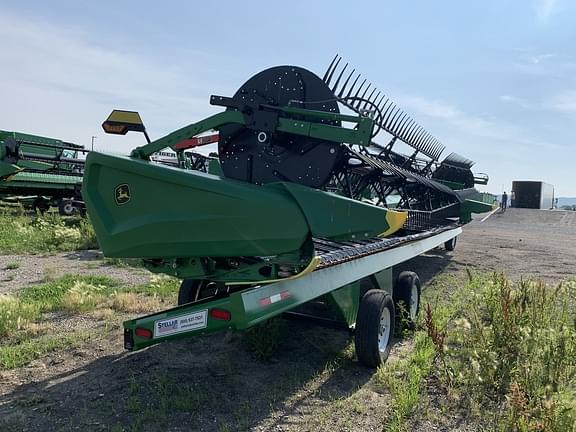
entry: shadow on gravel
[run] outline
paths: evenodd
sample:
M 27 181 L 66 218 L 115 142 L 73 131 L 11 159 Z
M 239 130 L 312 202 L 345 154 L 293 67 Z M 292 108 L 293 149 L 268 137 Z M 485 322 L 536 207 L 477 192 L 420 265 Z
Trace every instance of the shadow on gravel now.
M 248 430 L 266 420 L 267 427 L 275 430 L 276 424 L 296 423 L 316 404 L 349 396 L 370 379 L 374 372 L 340 355 L 351 342 L 347 332 L 308 326 L 291 322 L 273 362 L 259 361 L 245 349 L 240 336 L 213 335 L 182 341 L 161 344 L 139 352 L 113 355 L 102 355 L 100 346 L 71 350 L 61 355 L 56 363 L 50 358 L 43 359 L 44 366 L 65 372 L 52 374 L 50 378 L 22 385 L 11 393 L 0 397 L 0 430 L 79 430 L 211 431 Z M 85 359 L 101 355 L 95 361 Z
M 435 277 L 446 270 L 448 266 L 454 267 L 460 263 L 455 258 L 452 253 L 447 251 L 443 248 L 436 248 L 424 254 L 402 263 L 394 267 L 394 279 L 401 271 L 413 271 L 417 273 L 423 287 L 426 285 Z
M 73 251 L 64 254 L 64 258 L 75 260 L 87 261 L 102 260 L 103 256 L 101 251 L 96 249 L 95 250 L 89 249 L 91 250 L 81 250 Z

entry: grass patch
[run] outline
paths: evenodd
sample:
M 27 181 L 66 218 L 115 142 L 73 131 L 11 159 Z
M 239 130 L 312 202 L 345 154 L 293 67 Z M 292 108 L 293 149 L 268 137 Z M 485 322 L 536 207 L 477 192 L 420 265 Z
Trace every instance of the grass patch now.
M 11 296 L 0 296 L 0 337 L 6 337 L 18 330 L 22 330 L 29 324 L 40 318 L 40 306 L 35 303 L 29 303 L 23 302 L 16 298 Z
M 416 331 L 414 348 L 407 358 L 387 362 L 378 369 L 375 376 L 375 384 L 386 388 L 390 391 L 392 398 L 390 409 L 387 419 L 386 430 L 391 432 L 404 431 L 406 423 L 420 402 L 426 378 L 429 374 L 433 364 L 435 353 L 434 346 L 424 330 Z
M 14 295 L 0 296 L 0 367 L 9 368 L 19 367 L 51 351 L 72 346 L 85 340 L 85 333 L 71 334 L 54 334 L 54 329 L 42 315 L 51 312 L 64 312 L 71 316 L 78 314 L 90 313 L 93 317 L 102 321 L 109 321 L 118 312 L 132 313 L 153 311 L 162 309 L 164 300 L 173 303 L 180 282 L 173 278 L 161 276 L 152 278 L 150 283 L 134 287 L 124 287 L 116 280 L 103 276 L 88 276 L 66 275 L 57 279 L 50 275 L 44 283 L 25 287 Z M 46 335 L 50 330 L 53 335 Z
M 7 263 L 7 265 L 5 266 L 5 270 L 14 270 L 19 268 L 20 267 L 20 263 L 15 261 L 14 261 Z
M 177 294 L 181 283 L 181 280 L 165 275 L 153 275 L 149 283 L 133 287 L 126 288 L 127 292 L 152 296 L 157 296 L 163 298 L 170 298 Z
M 97 298 L 110 295 L 119 287 L 119 283 L 113 279 L 103 276 L 82 276 L 67 275 L 41 284 L 28 286 L 19 292 L 19 298 L 26 303 L 34 302 L 40 305 L 42 312 L 57 310 L 80 311 L 84 311 L 97 304 Z
M 47 213 L 43 215 L 28 216 L 23 214 L 3 211 L 0 215 L 0 253 L 8 254 L 45 253 L 51 253 L 62 251 L 97 248 L 98 247 L 93 227 L 87 219 L 81 218 L 63 218 L 56 213 Z
M 107 264 L 122 268 L 144 268 L 143 264 L 142 259 L 136 258 L 105 258 L 104 260 Z
M 69 347 L 88 340 L 92 337 L 86 332 L 80 332 L 71 335 L 43 337 L 36 339 L 28 340 L 12 345 L 0 346 L 0 367 L 7 369 L 12 369 L 24 366 L 33 360 L 41 357 L 53 351 Z
M 280 345 L 286 332 L 287 328 L 285 320 L 279 317 L 266 321 L 247 330 L 243 335 L 243 340 L 248 348 L 258 359 L 265 360 L 269 360 L 274 354 Z
M 576 378 L 576 284 L 572 281 L 550 287 L 539 281 L 509 282 L 503 275 L 479 276 L 469 274 L 469 281 L 457 293 L 455 302 L 457 306 L 443 324 L 432 321 L 427 325 L 429 340 L 435 346 L 437 373 L 452 408 L 460 411 L 463 417 L 473 418 L 495 430 L 534 431 L 564 431 L 576 429 L 576 389 L 574 385 Z

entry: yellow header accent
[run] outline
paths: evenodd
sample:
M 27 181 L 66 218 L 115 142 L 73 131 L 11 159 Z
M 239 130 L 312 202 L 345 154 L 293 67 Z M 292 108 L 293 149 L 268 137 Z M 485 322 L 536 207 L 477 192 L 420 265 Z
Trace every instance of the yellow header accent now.
M 404 211 L 387 210 L 385 217 L 389 227 L 386 231 L 378 235 L 378 237 L 386 237 L 396 232 L 402 228 L 408 218 L 408 212 Z
M 320 258 L 316 256 L 312 258 L 312 259 L 308 265 L 304 270 L 299 273 L 285 278 L 281 278 L 272 280 L 259 281 L 253 282 L 226 282 L 226 285 L 247 285 L 256 284 L 261 285 L 273 283 L 283 281 L 293 280 L 304 276 L 314 271 L 318 266 L 320 262 Z

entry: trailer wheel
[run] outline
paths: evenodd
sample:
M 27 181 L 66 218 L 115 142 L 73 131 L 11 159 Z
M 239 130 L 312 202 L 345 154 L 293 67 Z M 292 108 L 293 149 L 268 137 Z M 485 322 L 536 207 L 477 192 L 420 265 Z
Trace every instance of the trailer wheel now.
M 41 197 L 38 197 L 33 201 L 32 206 L 34 212 L 39 212 L 42 214 L 49 210 L 50 206 L 49 202 L 45 199 Z
M 397 323 L 401 326 L 409 329 L 413 329 L 419 312 L 421 289 L 421 284 L 418 276 L 415 272 L 405 271 L 399 274 L 396 283 L 394 290 L 394 301 L 397 313 Z
M 223 285 L 212 281 L 192 279 L 184 279 L 181 284 L 178 295 L 178 305 L 181 305 L 213 297 L 224 294 L 222 292 Z
M 203 281 L 192 279 L 184 279 L 181 284 L 178 295 L 178 305 L 186 304 L 194 301 L 197 299 L 197 295 L 201 287 L 201 282 Z
M 444 246 L 447 251 L 452 251 L 455 249 L 457 241 L 457 237 L 453 237 L 453 238 L 449 240 L 444 243 Z
M 66 199 L 62 199 L 58 201 L 58 206 L 59 214 L 62 216 L 69 216 L 73 215 L 76 211 L 77 210 L 72 200 Z
M 377 367 L 387 359 L 391 348 L 393 338 L 395 318 L 393 298 L 383 290 L 371 289 L 362 298 L 359 308 L 355 332 L 355 346 L 357 355 L 360 362 L 369 367 Z

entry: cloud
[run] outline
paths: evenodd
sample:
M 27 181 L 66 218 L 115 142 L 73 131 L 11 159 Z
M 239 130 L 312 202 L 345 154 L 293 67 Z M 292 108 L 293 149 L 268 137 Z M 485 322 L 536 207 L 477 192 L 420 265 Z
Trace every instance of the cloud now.
M 569 90 L 557 94 L 553 96 L 546 101 L 544 105 L 549 109 L 563 113 L 576 114 L 576 90 Z
M 211 107 L 207 104 L 206 83 L 194 78 L 194 72 L 185 64 L 160 62 L 151 57 L 144 57 L 118 48 L 111 42 L 91 42 L 89 35 L 79 29 L 58 27 L 41 22 L 32 21 L 2 12 L 2 25 L 0 29 L 0 38 L 2 42 L 2 66 L 0 70 L 0 92 L 3 102 L 0 106 L 1 128 L 45 135 L 86 144 L 92 135 L 101 135 L 97 141 L 100 146 L 116 141 L 114 137 L 104 135 L 100 129 L 100 123 L 113 108 L 141 110 L 153 137 L 158 137 L 188 123 L 192 120 L 211 113 Z M 142 137 L 123 137 L 121 147 L 126 151 L 135 144 L 141 144 Z
M 400 105 L 413 111 L 420 116 L 425 116 L 435 120 L 439 123 L 444 123 L 447 129 L 455 131 L 454 135 L 458 135 L 460 140 L 471 141 L 479 139 L 484 139 L 496 143 L 504 143 L 509 147 L 532 148 L 537 147 L 551 149 L 560 147 L 558 145 L 536 139 L 522 127 L 506 122 L 467 113 L 452 104 L 437 100 L 431 100 L 418 96 L 401 96 L 398 101 Z M 515 97 L 506 95 L 501 97 L 506 101 L 516 101 Z M 493 150 L 497 152 L 505 150 L 495 145 Z
M 558 55 L 553 53 L 550 53 L 546 54 L 537 55 L 530 57 L 531 64 L 538 64 L 542 62 L 544 60 L 550 58 L 556 57 Z
M 544 26 L 548 23 L 553 15 L 557 12 L 558 6 L 558 0 L 536 0 L 535 2 L 536 22 L 540 25 Z
M 498 98 L 503 102 L 516 105 L 524 109 L 532 110 L 533 109 L 538 109 L 542 108 L 541 104 L 535 103 L 530 102 L 522 98 L 510 95 L 502 95 Z
M 533 110 L 541 110 L 572 114 L 576 113 L 576 90 L 565 90 L 547 97 L 540 101 L 535 102 L 531 102 L 525 99 L 510 95 L 503 95 L 498 98 L 503 102 L 516 105 L 524 109 Z

